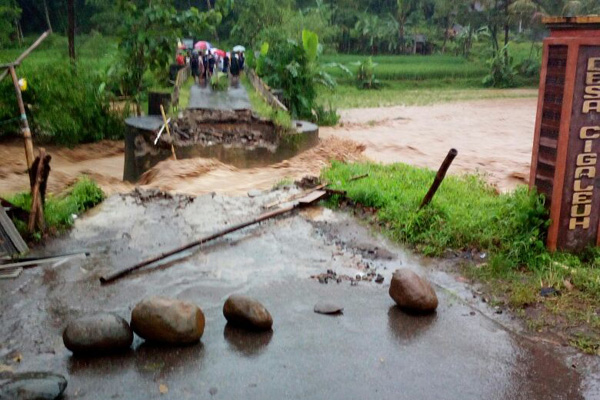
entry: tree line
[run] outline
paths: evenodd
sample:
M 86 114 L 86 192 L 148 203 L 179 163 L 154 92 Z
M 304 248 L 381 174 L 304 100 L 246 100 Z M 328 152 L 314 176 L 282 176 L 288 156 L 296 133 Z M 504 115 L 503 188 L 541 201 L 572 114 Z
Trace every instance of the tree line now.
M 194 8 L 204 13 L 219 7 L 230 10 L 215 27 L 200 33 L 211 39 L 226 39 L 250 45 L 269 40 L 274 36 L 294 35 L 306 28 L 318 33 L 325 45 L 336 51 L 348 53 L 405 53 L 412 49 L 416 35 L 436 46 L 433 51 L 445 52 L 450 41 L 458 43 L 461 48 L 468 51 L 474 36 L 483 29 L 496 50 L 507 42 L 510 34 L 535 30 L 542 15 L 579 15 L 600 13 L 600 3 L 596 0 L 244 0 L 118 0 L 113 2 L 100 0 L 0 0 L 0 46 L 14 45 L 27 35 L 33 35 L 50 28 L 66 35 L 69 31 L 69 5 L 76 15 L 72 34 L 85 34 L 94 31 L 113 36 L 124 24 L 121 11 L 125 5 L 140 8 L 158 4 L 171 7 L 182 12 Z

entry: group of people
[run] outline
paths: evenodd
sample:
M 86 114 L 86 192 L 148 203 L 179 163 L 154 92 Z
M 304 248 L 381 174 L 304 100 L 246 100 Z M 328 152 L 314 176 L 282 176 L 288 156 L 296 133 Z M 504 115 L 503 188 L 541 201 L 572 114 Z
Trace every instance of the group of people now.
M 184 65 L 189 64 L 191 69 L 192 75 L 196 83 L 200 84 L 202 80 L 209 81 L 215 72 L 222 72 L 231 75 L 234 79 L 238 78 L 240 73 L 244 68 L 245 57 L 243 52 L 238 52 L 226 53 L 222 56 L 213 52 L 212 49 L 187 51 L 187 53 L 180 52 L 177 56 L 176 61 L 178 65 Z

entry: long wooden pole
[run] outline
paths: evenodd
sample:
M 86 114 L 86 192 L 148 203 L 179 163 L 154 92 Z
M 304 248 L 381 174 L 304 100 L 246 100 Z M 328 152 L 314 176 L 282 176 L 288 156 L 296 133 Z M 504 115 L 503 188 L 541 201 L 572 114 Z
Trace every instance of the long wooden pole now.
M 448 153 L 445 159 L 439 169 L 434 180 L 434 181 L 425 197 L 423 199 L 419 207 L 419 210 L 428 205 L 431 201 L 437 191 L 443 180 L 452 162 L 457 155 L 457 149 L 451 149 Z
M 21 91 L 15 69 L 13 64 L 9 68 L 9 69 L 13 82 L 16 94 L 19 109 L 20 113 L 21 124 L 21 128 L 24 139 L 24 143 L 26 156 L 27 168 L 31 168 L 31 166 L 34 160 L 33 148 L 33 144 L 31 134 L 23 101 Z M 31 182 L 32 185 L 35 182 Z

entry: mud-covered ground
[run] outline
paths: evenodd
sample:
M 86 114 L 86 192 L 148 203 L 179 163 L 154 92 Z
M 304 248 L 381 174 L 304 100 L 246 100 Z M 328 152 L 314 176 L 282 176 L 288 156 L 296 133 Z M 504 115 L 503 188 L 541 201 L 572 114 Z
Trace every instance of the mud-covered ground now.
M 144 192 L 112 196 L 90 214 L 78 220 L 70 233 L 36 250 L 42 254 L 88 249 L 92 256 L 25 271 L 18 279 L 0 281 L 0 336 L 0 362 L 3 371 L 53 370 L 68 377 L 67 399 L 196 399 L 200 398 L 247 399 L 321 398 L 342 399 L 558 399 L 599 398 L 597 359 L 573 353 L 570 349 L 544 344 L 526 335 L 508 313 L 498 314 L 458 277 L 437 268 L 438 261 L 417 258 L 373 235 L 350 217 L 318 206 L 251 227 L 159 265 L 154 265 L 110 285 L 100 286 L 99 276 L 260 213 L 262 205 L 289 195 L 289 191 L 275 191 L 254 198 L 207 195 L 195 198 Z M 94 359 L 76 359 L 63 347 L 60 333 L 70 319 L 101 311 L 115 312 L 128 320 L 135 302 L 154 294 L 193 301 L 203 309 L 208 323 L 200 345 L 180 348 L 151 348 L 136 337 L 133 348 L 128 354 Z M 392 271 L 405 266 L 428 276 L 434 282 L 441 303 L 436 314 L 428 316 L 411 316 L 397 309 L 387 292 Z M 224 300 L 234 292 L 259 298 L 275 318 L 273 333 L 249 335 L 227 329 L 221 312 Z M 312 277 L 330 270 L 347 276 L 365 275 L 374 269 L 385 277 L 384 284 L 362 281 L 353 287 L 349 281 L 322 283 Z M 344 306 L 344 315 L 332 317 L 313 313 L 313 305 L 322 298 Z M 168 393 L 160 394 L 159 385 L 166 385 Z

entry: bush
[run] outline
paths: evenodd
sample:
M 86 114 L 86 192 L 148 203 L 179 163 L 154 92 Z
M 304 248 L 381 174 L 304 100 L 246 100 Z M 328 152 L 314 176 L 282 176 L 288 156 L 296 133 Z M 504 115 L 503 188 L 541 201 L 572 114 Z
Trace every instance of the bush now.
M 331 104 L 327 107 L 320 105 L 315 106 L 314 110 L 313 118 L 312 120 L 320 126 L 335 126 L 340 121 L 340 117 L 335 108 L 333 108 Z
M 226 74 L 222 72 L 217 72 L 211 77 L 210 84 L 213 91 L 227 91 L 229 87 L 229 80 L 227 74 Z
M 54 61 L 47 64 L 20 68 L 20 75 L 28 79 L 28 90 L 22 94 L 27 107 L 28 117 L 34 134 L 43 141 L 66 145 L 73 145 L 86 142 L 92 142 L 104 139 L 117 139 L 123 137 L 124 127 L 121 117 L 110 110 L 109 96 L 100 76 L 84 68 L 75 68 L 67 61 Z M 0 120 L 5 121 L 19 115 L 12 83 L 6 80 L 0 86 Z M 0 134 L 18 133 L 18 120 L 0 127 Z
M 55 197 L 51 195 L 47 196 L 44 213 L 46 223 L 48 228 L 60 232 L 72 226 L 74 222 L 73 216 L 78 215 L 96 206 L 104 200 L 105 195 L 95 182 L 86 177 L 82 177 L 73 185 L 69 192 L 63 195 Z M 31 194 L 29 192 L 17 194 L 9 200 L 14 204 L 26 210 L 31 210 Z M 26 227 L 22 224 L 17 223 L 17 227 L 25 233 Z
M 374 72 L 376 64 L 374 64 L 371 57 L 370 57 L 365 60 L 358 63 L 358 70 L 356 76 L 356 80 L 357 84 L 360 89 L 377 89 L 381 86 L 381 82 L 375 78 L 375 72 Z
M 516 73 L 514 68 L 512 65 L 512 59 L 508 54 L 508 48 L 506 46 L 494 53 L 494 54 L 487 62 L 489 69 L 488 75 L 484 77 L 483 82 L 485 86 L 500 88 L 515 87 L 515 79 Z
M 280 40 L 275 43 L 264 43 L 261 48 L 260 56 L 256 61 L 256 71 L 270 87 L 283 90 L 283 99 L 293 118 L 314 120 L 315 110 L 315 102 L 317 95 L 317 84 L 332 88 L 336 85 L 334 79 L 321 68 L 317 61 L 319 53 L 318 35 L 305 29 L 302 33 L 302 44 L 292 40 Z

